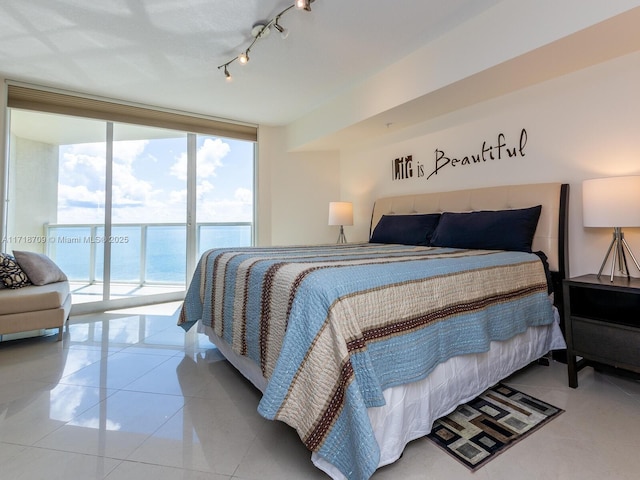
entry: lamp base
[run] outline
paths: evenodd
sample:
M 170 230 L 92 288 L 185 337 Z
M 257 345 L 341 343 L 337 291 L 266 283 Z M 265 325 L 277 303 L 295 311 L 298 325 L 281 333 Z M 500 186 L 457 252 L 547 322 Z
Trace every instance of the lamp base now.
M 348 242 L 344 233 L 343 227 L 341 224 L 340 228 L 340 231 L 339 236 L 337 242 L 339 244 L 345 244 Z
M 629 279 L 630 277 L 625 251 L 627 251 L 638 269 L 640 271 L 640 266 L 624 237 L 621 227 L 615 227 L 614 229 L 612 242 L 611 242 L 597 276 L 599 280 L 610 254 L 613 252 L 613 256 L 610 275 L 610 281 L 613 282 L 616 264 L 618 267 L 618 271 Z

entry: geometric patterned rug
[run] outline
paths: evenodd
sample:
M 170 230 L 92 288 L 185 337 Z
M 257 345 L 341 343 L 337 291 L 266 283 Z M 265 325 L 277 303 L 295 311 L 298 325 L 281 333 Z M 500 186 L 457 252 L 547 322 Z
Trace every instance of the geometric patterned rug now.
M 461 405 L 452 413 L 436 421 L 428 438 L 471 470 L 476 470 L 516 443 L 540 428 L 563 411 L 549 404 L 499 383 L 468 403 Z

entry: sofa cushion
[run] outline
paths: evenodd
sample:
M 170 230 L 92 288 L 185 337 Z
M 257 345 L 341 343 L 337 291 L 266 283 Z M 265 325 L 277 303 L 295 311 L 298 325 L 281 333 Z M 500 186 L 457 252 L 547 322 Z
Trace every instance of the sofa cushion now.
M 43 285 L 67 280 L 66 274 L 46 255 L 33 252 L 23 251 L 18 251 L 14 250 L 13 253 L 16 260 L 19 265 L 26 274 L 28 278 L 33 285 Z
M 30 285 L 19 289 L 4 289 L 0 290 L 0 315 L 44 310 L 58 308 L 63 305 L 68 298 L 69 294 L 69 283 L 66 281 L 39 286 Z
M 31 284 L 28 277 L 17 262 L 13 256 L 5 253 L 0 253 L 0 282 L 1 280 L 8 289 L 17 289 Z

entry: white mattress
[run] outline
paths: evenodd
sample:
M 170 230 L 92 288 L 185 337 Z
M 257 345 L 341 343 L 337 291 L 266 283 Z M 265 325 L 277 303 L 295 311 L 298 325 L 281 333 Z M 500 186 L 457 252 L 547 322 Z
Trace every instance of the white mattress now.
M 490 352 L 455 357 L 437 366 L 427 378 L 416 382 L 387 389 L 384 393 L 386 404 L 381 407 L 370 408 L 368 412 L 381 453 L 379 467 L 395 462 L 399 458 L 407 443 L 428 434 L 434 421 L 454 410 L 456 406 L 474 398 L 491 386 L 554 349 L 562 349 L 567 347 L 557 322 L 547 327 L 533 327 L 508 341 L 491 343 Z M 207 335 L 229 361 L 236 368 L 263 393 L 268 382 L 262 377 L 259 367 L 245 357 L 237 355 L 210 328 L 198 323 L 198 330 Z M 315 465 L 336 480 L 345 478 L 340 471 L 313 452 L 312 460 Z

